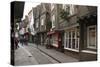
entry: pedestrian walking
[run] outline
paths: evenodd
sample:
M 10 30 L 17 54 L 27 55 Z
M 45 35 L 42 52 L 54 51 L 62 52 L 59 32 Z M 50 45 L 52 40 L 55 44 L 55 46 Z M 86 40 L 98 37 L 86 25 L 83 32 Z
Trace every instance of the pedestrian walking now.
M 24 35 L 20 35 L 20 42 L 22 45 L 23 47 L 24 43 Z
M 49 37 L 47 37 L 46 42 L 46 48 L 48 48 L 46 49 L 51 48 L 51 42 Z
M 16 50 L 18 47 L 19 37 L 18 32 L 15 32 L 15 46 Z

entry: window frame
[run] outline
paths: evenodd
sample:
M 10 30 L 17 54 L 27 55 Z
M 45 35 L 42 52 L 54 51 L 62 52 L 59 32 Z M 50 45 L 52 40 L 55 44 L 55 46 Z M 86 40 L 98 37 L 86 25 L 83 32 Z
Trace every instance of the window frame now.
M 93 26 L 88 26 L 87 29 L 87 48 L 92 49 L 97 49 L 97 34 L 96 25 L 91 25 Z M 91 46 L 90 47 L 89 40 L 89 28 L 95 28 L 94 32 L 95 30 L 95 36 L 96 34 L 95 39 L 95 47 Z
M 75 10 L 74 5 L 71 4 L 70 7 L 70 15 L 71 15 L 75 14 Z
M 55 26 L 55 15 L 52 15 L 52 20 L 51 18 L 52 22 L 52 28 L 56 27 Z
M 44 19 L 42 17 L 41 22 L 41 26 L 45 25 L 44 24 Z
M 54 3 L 51 3 L 51 11 L 54 9 L 55 5 Z
M 64 41 L 65 39 L 64 44 L 64 48 L 67 49 L 71 49 L 77 51 L 75 50 L 79 50 L 79 41 L 80 43 L 79 37 L 77 37 L 79 31 L 75 30 L 71 31 L 67 31 L 66 33 L 65 31 Z M 72 40 L 75 39 L 75 48 L 73 48 Z M 76 37 L 72 38 L 73 34 L 72 33 L 74 32 L 76 34 L 74 36 Z M 69 45 L 69 40 L 70 38 L 71 40 L 71 41 L 70 45 Z M 71 37 L 69 38 L 69 32 L 70 32 Z M 68 47 L 70 46 L 71 45 L 71 47 Z M 77 41 L 78 39 L 78 43 Z M 67 43 L 67 44 L 66 45 L 66 43 Z M 78 46 L 78 47 L 77 48 L 77 46 Z
M 39 22 L 36 22 L 36 28 L 40 27 L 39 26 Z
M 66 4 L 62 4 L 62 9 L 66 10 Z

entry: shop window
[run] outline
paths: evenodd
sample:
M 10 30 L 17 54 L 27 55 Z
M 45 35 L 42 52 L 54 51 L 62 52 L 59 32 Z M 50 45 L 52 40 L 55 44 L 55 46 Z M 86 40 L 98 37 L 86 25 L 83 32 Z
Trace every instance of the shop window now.
M 74 49 L 79 49 L 79 31 L 73 30 L 66 32 L 65 35 L 65 46 L 63 47 L 67 48 Z
M 76 32 L 76 42 L 75 40 L 76 44 L 77 45 L 75 45 L 78 50 L 79 46 L 79 39 L 80 35 L 79 32 Z
M 69 39 L 69 45 L 68 43 L 69 47 L 67 48 L 71 48 L 71 32 L 69 32 L 69 37 L 68 41 Z
M 93 26 L 89 26 L 87 29 L 87 48 L 96 49 L 97 43 L 97 37 L 96 32 L 97 34 L 96 30 L 96 26 L 95 25 Z
M 56 47 L 58 47 L 58 36 L 56 35 L 52 35 L 52 45 Z
M 72 48 L 75 49 L 75 38 L 76 36 L 75 31 L 72 31 Z

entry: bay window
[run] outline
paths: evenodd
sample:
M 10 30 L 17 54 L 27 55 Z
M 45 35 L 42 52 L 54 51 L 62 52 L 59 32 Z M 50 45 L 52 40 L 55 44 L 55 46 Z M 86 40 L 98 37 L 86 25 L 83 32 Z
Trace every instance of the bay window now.
M 52 45 L 56 47 L 58 47 L 58 35 L 52 35 Z
M 64 48 L 67 49 L 65 48 L 75 49 L 79 49 L 79 31 L 73 30 L 69 30 L 71 31 L 67 31 L 65 34 L 65 44 Z

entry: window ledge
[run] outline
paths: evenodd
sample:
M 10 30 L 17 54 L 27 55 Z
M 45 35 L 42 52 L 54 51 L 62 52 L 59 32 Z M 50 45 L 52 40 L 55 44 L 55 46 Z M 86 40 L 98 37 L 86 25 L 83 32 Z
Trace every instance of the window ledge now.
M 89 53 L 93 54 L 97 54 L 97 52 L 88 50 L 82 50 L 81 52 Z
M 67 48 L 63 48 L 65 49 L 77 52 L 79 52 L 79 50 L 75 49 Z

